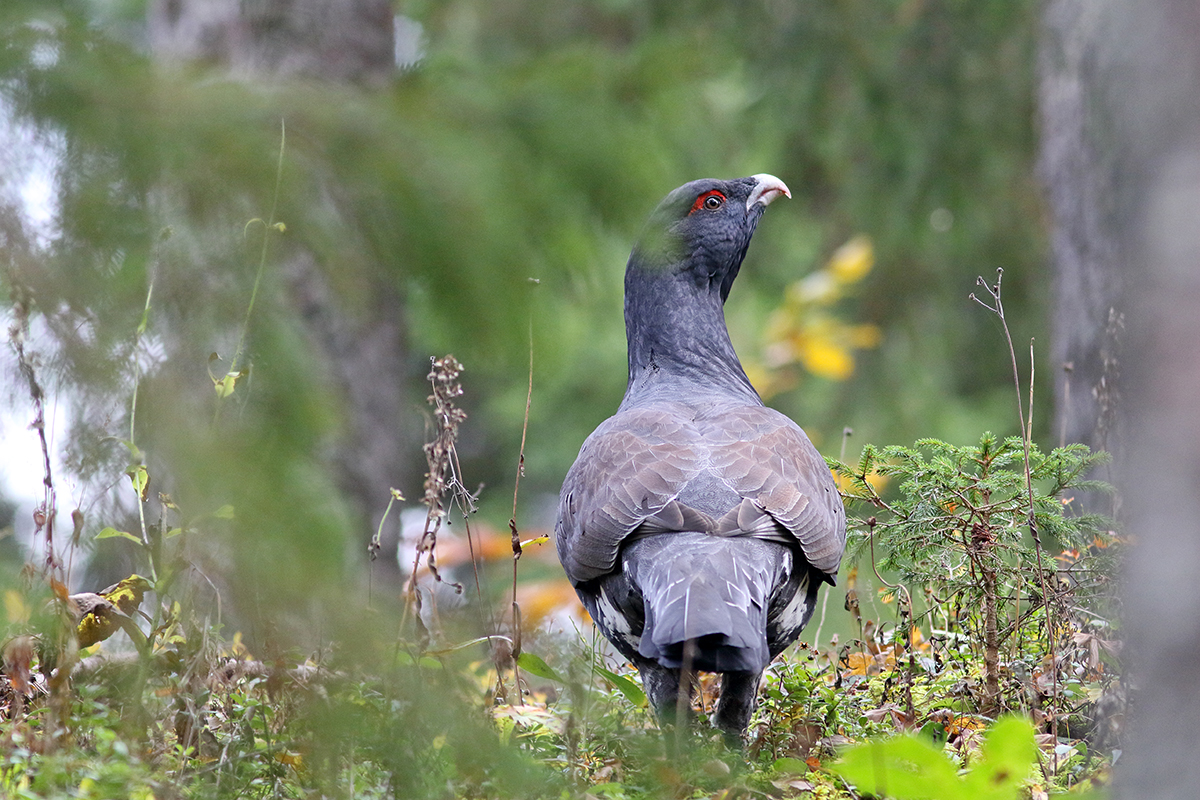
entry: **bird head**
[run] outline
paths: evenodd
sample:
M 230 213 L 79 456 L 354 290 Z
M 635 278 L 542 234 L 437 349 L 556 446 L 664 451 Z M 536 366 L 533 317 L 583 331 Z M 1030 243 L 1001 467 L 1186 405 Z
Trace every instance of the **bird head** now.
M 730 180 L 702 179 L 690 182 L 669 193 L 653 212 L 631 256 L 629 268 L 648 274 L 686 274 L 699 285 L 720 286 L 722 301 L 727 297 L 759 220 L 767 205 L 780 195 L 791 196 L 784 182 L 768 173 Z

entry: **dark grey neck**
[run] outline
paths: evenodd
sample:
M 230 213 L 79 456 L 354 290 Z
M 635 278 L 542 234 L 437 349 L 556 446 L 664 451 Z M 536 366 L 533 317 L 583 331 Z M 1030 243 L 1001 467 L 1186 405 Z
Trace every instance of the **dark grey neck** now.
M 688 272 L 676 273 L 670 270 L 642 270 L 631 267 L 626 274 L 625 316 L 628 342 L 629 382 L 622 409 L 647 400 L 674 399 L 684 402 L 723 399 L 758 405 L 761 401 L 749 381 L 732 346 L 724 318 L 720 281 L 697 277 Z

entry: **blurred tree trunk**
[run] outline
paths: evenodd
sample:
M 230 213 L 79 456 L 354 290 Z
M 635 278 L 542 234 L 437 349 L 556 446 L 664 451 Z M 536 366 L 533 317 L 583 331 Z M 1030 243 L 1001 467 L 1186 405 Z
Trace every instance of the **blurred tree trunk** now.
M 393 74 L 395 61 L 394 16 L 389 0 L 153 0 L 149 13 L 150 44 L 156 56 L 225 65 L 241 73 L 286 77 L 301 76 L 336 82 L 383 83 Z
M 1104 96 L 1113 64 L 1101 31 L 1107 23 L 1109 5 L 1081 0 L 1050 0 L 1044 10 L 1042 44 L 1039 57 L 1040 172 L 1053 219 L 1051 234 L 1054 282 L 1051 358 L 1056 397 L 1054 436 L 1058 443 L 1082 442 L 1095 449 L 1106 450 L 1120 461 L 1123 440 L 1118 414 L 1122 300 L 1126 272 L 1117 241 L 1120 210 L 1115 203 L 1120 168 Z M 1106 497 L 1080 498 L 1090 510 L 1115 514 Z M 1111 470 L 1100 477 L 1111 481 Z
M 1200 690 L 1200 399 L 1200 6 L 1193 0 L 1167 0 L 1151 5 L 1128 0 L 1053 0 L 1046 8 L 1046 48 L 1043 65 L 1043 167 L 1054 213 L 1062 355 L 1094 374 L 1105 346 L 1106 303 L 1124 311 L 1129 329 L 1121 371 L 1122 404 L 1116 406 L 1117 428 L 1126 430 L 1115 471 L 1131 546 L 1124 577 L 1126 659 L 1133 696 L 1125 755 L 1117 766 L 1117 797 L 1170 800 L 1196 797 L 1200 789 Z
M 331 465 L 363 525 L 363 546 L 388 503 L 390 486 L 411 490 L 421 474 L 423 422 L 406 390 L 425 375 L 409 361 L 403 303 L 393 272 L 378 264 L 353 300 L 338 295 L 322 266 L 310 253 L 292 250 L 281 267 L 291 289 L 291 299 L 307 329 L 311 351 L 320 359 L 323 372 L 342 395 L 345 429 L 331 456 Z M 152 0 L 148 23 L 151 50 L 159 61 L 197 61 L 249 79 L 307 79 L 372 87 L 384 85 L 393 75 L 397 58 L 391 0 Z M 394 529 L 384 542 L 379 574 L 390 579 L 400 575 L 394 554 L 398 534 Z M 338 197 L 337 187 L 330 187 L 329 197 Z
M 1118 140 L 1129 155 L 1121 192 L 1129 221 L 1120 228 L 1122 251 L 1128 252 L 1131 269 L 1127 301 L 1130 324 L 1128 379 L 1129 458 L 1120 468 L 1132 546 L 1125 578 L 1129 661 L 1137 690 L 1127 762 L 1119 773 L 1119 797 L 1175 800 L 1200 795 L 1200 690 L 1200 414 L 1200 5 L 1193 0 L 1167 0 L 1153 5 L 1124 0 L 1112 43 L 1128 42 L 1136 54 L 1115 84 Z

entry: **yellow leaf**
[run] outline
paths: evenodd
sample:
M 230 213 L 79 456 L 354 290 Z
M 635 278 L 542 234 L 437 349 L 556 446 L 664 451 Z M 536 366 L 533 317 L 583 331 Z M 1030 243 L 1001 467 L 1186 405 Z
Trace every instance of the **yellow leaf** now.
M 146 592 L 153 586 L 146 578 L 135 574 L 106 589 L 101 593 L 79 593 L 70 597 L 69 601 L 78 617 L 76 635 L 81 648 L 90 647 L 111 637 L 121 625 L 120 615 L 128 617 L 136 613 Z
M 859 652 L 855 652 L 848 655 L 846 662 L 849 669 L 845 674 L 856 675 L 866 675 L 868 660 L 866 656 Z
M 252 657 L 243 642 L 243 635 L 241 631 L 236 631 L 233 636 L 227 648 L 224 648 L 224 654 L 232 657 L 249 660 Z
M 859 652 L 849 653 L 845 662 L 848 669 L 842 672 L 842 676 L 857 675 L 876 675 L 886 670 L 895 669 L 895 655 L 888 651 L 873 655 Z
M 240 374 L 231 372 L 226 374 L 223 378 L 215 382 L 214 387 L 217 395 L 220 399 L 224 399 L 231 395 L 234 391 L 236 382 Z
M 140 606 L 146 591 L 154 588 L 149 580 L 142 576 L 134 574 L 103 591 L 101 595 L 119 608 L 121 612 L 130 615 L 134 614 Z
M 838 283 L 844 285 L 858 282 L 869 273 L 874 263 L 874 256 L 873 247 L 869 238 L 860 234 L 851 239 L 840 247 L 832 256 L 827 269 Z
M 144 465 L 138 464 L 129 467 L 125 472 L 130 478 L 133 487 L 143 502 L 147 499 L 150 481 L 150 477 L 148 471 Z
M 947 732 L 951 735 L 955 735 L 966 731 L 981 730 L 985 727 L 984 723 L 978 719 L 965 716 L 952 716 L 944 725 Z
M 847 379 L 853 372 L 855 362 L 847 350 L 829 339 L 813 337 L 804 340 L 800 353 L 802 363 L 807 370 L 815 375 L 839 381 Z
M 15 590 L 10 589 L 5 591 L 4 596 L 4 601 L 7 617 L 10 623 L 20 625 L 28 622 L 31 615 L 31 610 L 21 593 Z

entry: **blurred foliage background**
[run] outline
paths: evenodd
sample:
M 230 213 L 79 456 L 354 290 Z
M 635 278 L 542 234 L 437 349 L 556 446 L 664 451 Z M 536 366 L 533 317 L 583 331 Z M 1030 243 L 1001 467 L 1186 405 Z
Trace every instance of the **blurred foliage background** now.
M 129 573 L 118 542 L 91 538 L 137 513 L 124 469 L 144 458 L 151 476 L 150 516 L 158 518 L 157 492 L 168 492 L 186 519 L 234 506 L 211 537 L 190 542 L 192 563 L 239 608 L 285 614 L 246 617 L 250 639 L 299 616 L 296 632 L 321 635 L 357 613 L 344 597 L 365 592 L 366 543 L 387 504 L 389 485 L 420 497 L 429 357 L 452 352 L 465 366 L 461 481 L 480 494 L 483 517 L 502 529 L 511 509 L 532 348 L 533 386 L 517 524 L 532 531 L 549 526 L 559 484 L 587 433 L 617 407 L 626 379 L 621 293 L 625 259 L 644 219 L 664 193 L 689 179 L 769 172 L 786 180 L 794 200 L 771 206 L 726 309 L 734 342 L 770 402 L 799 421 L 826 454 L 838 456 L 844 427 L 855 430 L 849 444 L 906 442 L 923 435 L 966 444 L 983 430 L 1016 433 L 1011 373 L 996 319 L 967 301 L 977 276 L 1004 267 L 1008 316 L 1018 342 L 1047 330 L 1045 230 L 1032 164 L 1035 2 L 949 0 L 694 2 L 463 0 L 396 2 L 393 10 L 408 47 L 387 70 L 327 78 L 299 69 L 244 69 L 208 55 L 184 58 L 155 46 L 153 23 L 180 3 L 133 0 L 7 0 L 0 9 L 1 298 L 8 328 L 28 327 L 26 343 L 55 414 L 52 441 L 65 460 L 58 479 L 60 543 L 70 507 L 84 512 L 79 547 L 102 554 L 90 583 Z M 10 441 L 31 417 L 29 388 L 9 347 L 3 361 Z M 220 406 L 211 380 L 229 369 L 245 325 L 247 373 Z M 28 202 L 38 175 L 49 181 L 40 212 Z M 40 493 L 40 463 L 18 465 Z

